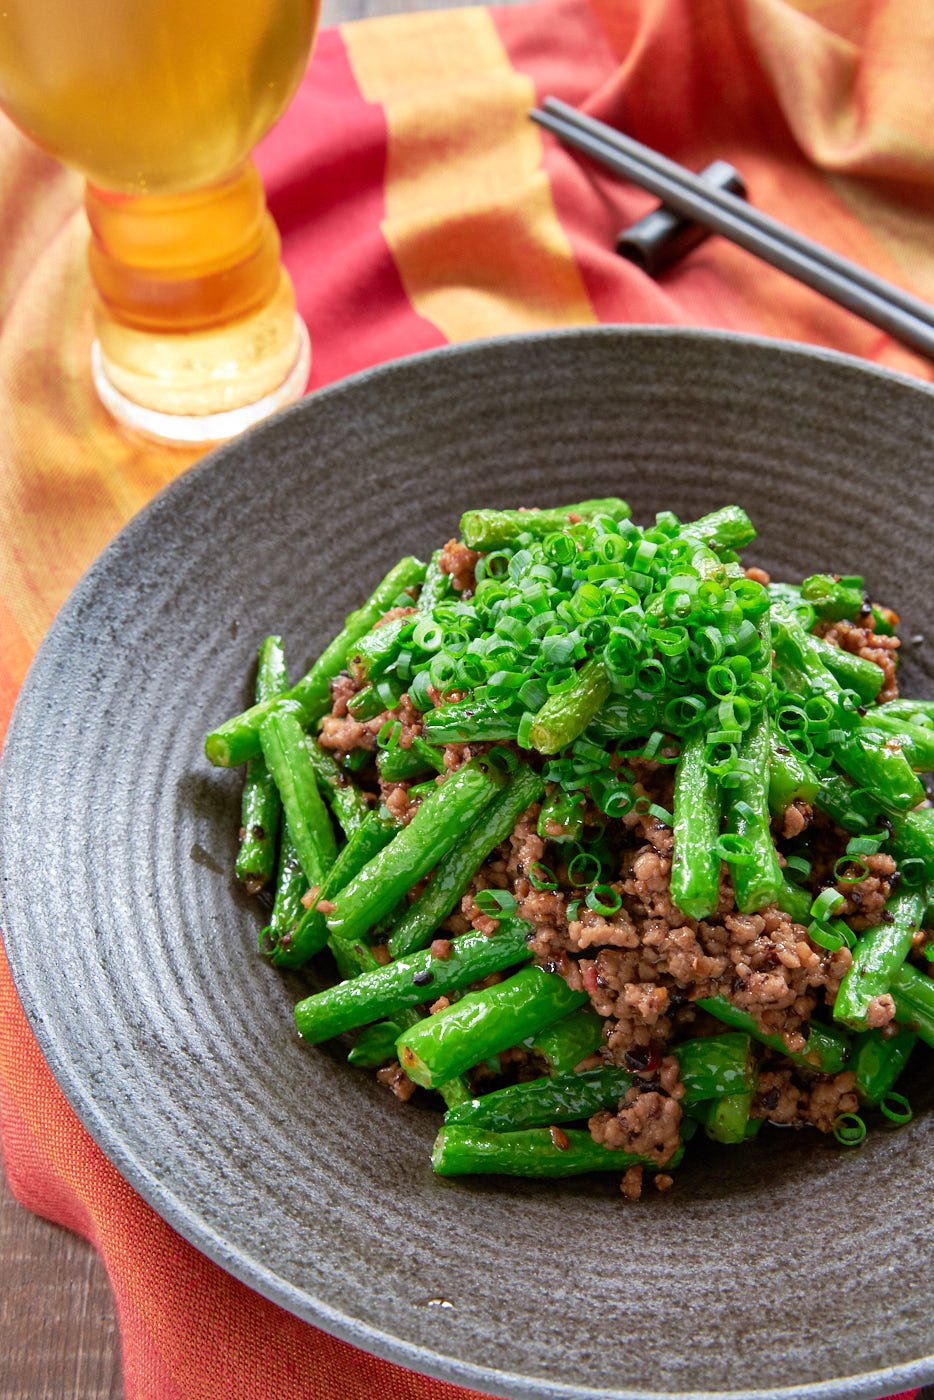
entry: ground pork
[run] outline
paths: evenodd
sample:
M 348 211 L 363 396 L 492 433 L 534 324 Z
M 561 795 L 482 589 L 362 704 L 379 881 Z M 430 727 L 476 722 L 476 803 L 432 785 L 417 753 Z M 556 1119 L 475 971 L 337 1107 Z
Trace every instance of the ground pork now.
M 345 710 L 345 714 L 342 718 L 331 713 L 323 718 L 318 735 L 318 740 L 322 747 L 340 754 L 347 754 L 357 748 L 376 749 L 376 732 L 370 732 L 367 725 L 347 715 Z
M 869 1029 L 878 1029 L 889 1025 L 894 1019 L 896 1009 L 894 999 L 891 994 L 886 993 L 870 999 L 867 1008 L 867 1019 L 866 1024 Z
M 629 1200 L 636 1200 L 641 1199 L 643 1179 L 643 1167 L 634 1166 L 627 1169 L 620 1182 L 621 1193 Z
M 803 833 L 811 823 L 813 816 L 813 811 L 810 805 L 802 801 L 794 801 L 784 809 L 782 824 L 782 836 L 786 839 L 793 839 Z
M 396 820 L 407 825 L 414 815 L 418 805 L 410 797 L 408 782 L 388 783 L 380 778 L 381 799 L 390 815 Z
M 816 630 L 828 642 L 878 665 L 883 673 L 884 681 L 878 697 L 879 704 L 898 697 L 898 686 L 896 676 L 896 654 L 901 642 L 897 637 L 876 633 L 872 630 L 870 614 L 866 627 L 845 621 L 819 626 Z
M 336 718 L 342 718 L 348 714 L 347 706 L 349 701 L 361 688 L 360 683 L 346 671 L 341 673 L 330 682 L 330 688 L 332 699 L 332 707 L 331 714 Z
M 644 1091 L 634 1086 L 625 1095 L 615 1113 L 606 1109 L 596 1114 L 588 1121 L 591 1135 L 595 1141 L 608 1147 L 647 1157 L 659 1166 L 663 1166 L 677 1150 L 682 1111 L 678 1101 L 654 1090 Z
M 407 695 L 403 695 L 397 707 L 391 711 L 385 711 L 367 721 L 358 721 L 346 713 L 346 703 L 343 707 L 343 715 L 338 714 L 336 708 L 321 721 L 318 740 L 322 747 L 341 754 L 362 748 L 372 751 L 377 747 L 377 736 L 388 720 L 399 726 L 397 740 L 400 747 L 410 748 L 413 738 L 420 734 L 422 729 L 422 717 Z
M 787 1069 L 766 1069 L 760 1075 L 751 1113 L 752 1118 L 762 1118 L 781 1125 L 802 1126 L 809 1124 L 824 1132 L 831 1132 L 838 1114 L 856 1111 L 859 1102 L 856 1090 L 856 1075 L 850 1070 L 833 1076 L 811 1075 L 806 1071 Z
M 880 923 L 886 902 L 892 891 L 892 879 L 896 870 L 896 862 L 890 855 L 882 853 L 861 857 L 868 870 L 867 877 L 855 884 L 841 886 L 840 892 L 845 896 L 845 902 L 840 911 L 841 915 L 849 918 L 854 931 L 861 932 Z
M 668 1041 L 674 1026 L 672 1015 L 684 1004 L 706 996 L 723 995 L 739 1007 L 754 1014 L 763 1030 L 785 1035 L 790 1050 L 800 1049 L 805 1039 L 800 1028 L 809 1020 L 822 989 L 831 1001 L 852 958 L 846 947 L 832 953 L 811 944 L 804 928 L 775 907 L 751 916 L 732 911 L 699 921 L 685 919 L 670 900 L 670 860 L 649 846 L 640 848 L 630 860 L 631 878 L 623 881 L 624 907 L 609 920 L 587 912 L 568 924 L 565 947 L 572 953 L 597 951 L 576 964 L 595 1011 L 608 1020 L 607 1043 L 614 1062 L 622 1063 L 631 1048 Z M 547 950 L 553 958 L 562 951 L 557 920 L 550 918 Z
M 393 1094 L 402 1101 L 406 1101 L 412 1097 L 417 1086 L 406 1074 L 399 1062 L 395 1061 L 387 1067 L 377 1070 L 376 1077 L 378 1082 L 389 1087 Z
M 479 556 L 478 552 L 469 548 L 455 539 L 450 539 L 440 553 L 438 559 L 439 567 L 443 573 L 450 576 L 453 588 L 458 592 L 469 595 L 476 588 L 475 569 Z

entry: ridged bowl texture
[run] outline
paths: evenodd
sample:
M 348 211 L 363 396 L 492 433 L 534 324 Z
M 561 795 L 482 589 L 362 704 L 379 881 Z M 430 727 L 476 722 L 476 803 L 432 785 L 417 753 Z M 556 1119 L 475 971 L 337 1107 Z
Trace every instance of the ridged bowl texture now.
M 17 708 L 1 771 L 3 926 L 19 990 L 49 1063 L 78 1114 L 121 1172 L 174 1227 L 224 1267 L 294 1313 L 401 1364 L 506 1397 L 877 1396 L 933 1379 L 930 1277 L 934 1108 L 922 1078 L 912 1087 L 916 1121 L 847 1152 L 811 1133 L 769 1131 L 743 1150 L 693 1145 L 672 1192 L 627 1204 L 612 1177 L 557 1183 L 434 1179 L 428 1161 L 439 1114 L 425 1103 L 402 1106 L 332 1047 L 309 1049 L 294 1037 L 291 1011 L 309 980 L 270 968 L 256 952 L 261 913 L 233 882 L 241 773 L 213 770 L 202 756 L 203 734 L 249 701 L 256 644 L 268 631 L 283 633 L 296 676 L 397 558 L 443 544 L 467 506 L 545 504 L 618 493 L 631 500 L 637 521 L 668 507 L 686 519 L 730 501 L 744 505 L 760 530 L 747 558 L 791 580 L 820 569 L 865 574 L 872 593 L 904 616 L 903 689 L 934 696 L 934 619 L 930 580 L 934 502 L 934 391 L 834 355 L 714 333 L 605 329 L 504 339 L 400 361 L 322 392 L 220 450 L 175 483 L 125 529 L 78 585 L 39 653 Z

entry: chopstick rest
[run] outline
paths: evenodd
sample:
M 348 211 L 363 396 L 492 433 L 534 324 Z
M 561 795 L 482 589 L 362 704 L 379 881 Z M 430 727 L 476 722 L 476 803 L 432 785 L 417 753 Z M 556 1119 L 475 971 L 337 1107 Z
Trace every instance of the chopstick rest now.
M 686 219 L 663 203 L 619 233 L 615 251 L 655 278 L 708 238 L 711 230 L 690 219 Z M 710 185 L 743 198 L 746 194 L 746 187 L 741 175 L 729 162 L 717 158 L 701 171 L 698 178 Z

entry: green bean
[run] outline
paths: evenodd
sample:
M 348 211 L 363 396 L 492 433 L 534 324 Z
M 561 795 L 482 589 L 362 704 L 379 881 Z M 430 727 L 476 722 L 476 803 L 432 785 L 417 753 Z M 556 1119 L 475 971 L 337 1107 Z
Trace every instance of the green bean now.
M 926 882 L 934 880 L 934 808 L 921 808 L 898 816 L 885 814 L 868 794 L 857 788 L 843 775 L 830 771 L 822 776 L 816 805 L 844 830 L 858 834 L 892 832 L 887 844 L 892 855 L 900 865 L 912 860 L 921 864 L 921 878 Z
M 567 1073 L 521 1083 L 470 1100 L 444 1116 L 446 1123 L 468 1123 L 492 1131 L 509 1131 L 587 1119 L 599 1110 L 613 1107 L 636 1081 L 631 1073 L 613 1066 L 576 1073 Z M 730 1092 L 742 1092 L 755 1086 L 755 1068 L 749 1037 L 740 1033 L 697 1039 L 671 1048 L 671 1053 L 678 1059 L 685 1092 L 681 1101 L 684 1107 Z
M 423 890 L 408 908 L 390 936 L 389 948 L 393 958 L 412 951 L 428 942 L 437 928 L 454 911 L 478 870 L 491 853 L 513 833 L 516 823 L 529 806 L 541 796 L 544 786 L 541 777 L 533 770 L 522 763 L 507 780 L 507 785 L 493 799 L 472 825 L 438 863 Z
M 398 744 L 382 749 L 379 755 L 378 762 L 379 772 L 386 782 L 400 782 L 431 772 L 439 774 L 445 771 L 443 751 L 414 735 L 410 747 L 403 747 Z
M 741 744 L 735 772 L 737 780 L 730 790 L 727 817 L 728 831 L 745 840 L 747 848 L 742 858 L 725 857 L 730 867 L 737 906 L 742 913 L 752 913 L 777 902 L 783 893 L 784 882 L 770 830 L 768 806 L 770 739 L 770 719 L 766 711 L 746 731 Z
M 670 1047 L 670 1052 L 678 1061 L 680 1078 L 684 1087 L 683 1104 L 688 1107 L 703 1101 L 744 1092 L 756 1086 L 756 1063 L 748 1033 L 728 1032 L 724 1034 L 695 1038 Z
M 851 729 L 855 723 L 854 695 L 828 670 L 817 638 L 810 635 L 793 612 L 776 600 L 771 608 L 772 638 L 777 674 L 787 690 L 801 696 L 823 696 L 833 708 L 835 723 L 840 727 Z
M 834 621 L 856 618 L 862 613 L 866 597 L 862 579 L 845 583 L 838 575 L 816 574 L 804 579 L 801 585 L 801 596 L 813 606 L 818 616 L 824 619 Z
M 820 783 L 816 773 L 798 754 L 782 743 L 781 736 L 773 730 L 771 737 L 769 759 L 769 784 L 768 801 L 770 810 L 775 817 L 781 818 L 788 807 L 797 801 L 812 805 L 818 794 Z
M 609 1067 L 575 1074 L 547 1077 L 513 1085 L 472 1099 L 445 1114 L 445 1123 L 469 1123 L 476 1127 L 491 1131 L 512 1131 L 586 1119 L 598 1111 L 616 1105 L 635 1081 L 633 1075 L 619 1068 Z
M 396 1060 L 395 1040 L 408 1026 L 416 1024 L 422 1017 L 415 1009 L 403 1009 L 391 1020 L 378 1022 L 362 1030 L 355 1045 L 348 1054 L 348 1062 L 362 1068 L 377 1069 Z M 465 1079 L 459 1075 L 436 1089 L 450 1109 L 468 1101 L 471 1097 L 469 1087 Z
M 465 832 L 504 785 L 504 775 L 491 764 L 474 760 L 452 774 L 424 798 L 411 821 L 335 897 L 335 909 L 326 919 L 332 935 L 344 944 L 358 940 L 394 907 L 408 889 L 415 884 L 455 846 Z
M 480 551 L 489 551 L 512 543 L 525 533 L 539 539 L 569 527 L 571 514 L 586 520 L 598 515 L 607 515 L 616 520 L 627 519 L 632 512 L 628 504 L 618 498 L 602 498 L 549 509 L 523 510 L 474 510 L 466 512 L 460 519 L 460 532 L 465 544 Z
M 420 616 L 431 616 L 435 606 L 450 595 L 452 588 L 450 575 L 442 570 L 440 563 L 443 550 L 436 550 L 431 556 L 417 600 L 417 608 Z
M 305 742 L 317 782 L 345 836 L 350 837 L 357 831 L 366 819 L 370 809 L 364 794 L 354 785 L 333 755 L 310 737 Z
M 412 616 L 407 614 L 384 623 L 379 622 L 364 636 L 357 643 L 352 652 L 354 670 L 364 675 L 371 681 L 379 679 L 397 659 L 414 627 Z
M 318 1043 L 354 1029 L 395 1016 L 398 1012 L 459 989 L 530 958 L 528 944 L 529 926 L 521 920 L 503 921 L 495 937 L 469 932 L 453 942 L 450 957 L 436 960 L 426 949 L 327 988 L 300 1001 L 294 1010 L 298 1034 L 309 1043 Z M 435 1082 L 444 1082 L 460 1071 L 455 1069 Z M 414 1035 L 415 1028 L 402 1034 Z M 461 1006 L 466 997 L 453 1005 Z M 428 1017 L 430 1024 L 439 1018 Z
M 362 723 L 372 719 L 383 713 L 393 706 L 388 706 L 384 698 L 380 695 L 375 686 L 369 684 L 362 687 L 347 703 L 348 712 L 351 717 Z M 393 694 L 393 699 L 396 704 L 401 694 L 401 689 Z
M 674 795 L 674 845 L 670 880 L 671 898 L 676 907 L 691 918 L 702 919 L 711 914 L 718 906 L 721 862 L 718 846 L 721 816 L 720 793 L 717 781 L 706 765 L 707 730 L 698 730 L 684 740 L 676 772 Z
M 348 1054 L 348 1062 L 361 1068 L 376 1069 L 396 1059 L 395 1041 L 404 1028 L 399 1020 L 387 1020 L 374 1023 L 362 1030 L 355 1044 Z
M 862 834 L 878 830 L 888 819 L 884 818 L 881 809 L 870 796 L 842 774 L 833 770 L 829 770 L 821 775 L 816 805 L 839 826 L 846 831 Z
M 701 1117 L 707 1137 L 723 1144 L 736 1144 L 745 1141 L 749 1135 L 750 1113 L 754 1097 L 754 1090 L 747 1090 L 708 1101 L 703 1106 Z
M 727 506 L 683 526 L 682 533 L 698 538 L 709 548 L 716 551 L 738 551 L 756 539 L 756 532 L 746 512 L 737 506 Z
M 915 1033 L 906 1027 L 893 1027 L 894 1035 L 879 1029 L 869 1030 L 857 1037 L 851 1067 L 856 1075 L 856 1088 L 862 1100 L 870 1107 L 875 1107 L 894 1086 L 905 1067 L 917 1040 Z
M 272 874 L 275 862 L 276 840 L 281 814 L 281 803 L 277 788 L 261 753 L 248 761 L 241 805 L 241 842 L 236 862 L 236 874 L 250 893 L 255 893 L 265 885 Z M 255 695 L 256 701 L 263 701 L 280 694 L 288 687 L 284 647 L 280 636 L 268 636 L 260 645 L 257 664 Z
M 907 866 L 908 862 L 919 862 L 921 866 L 921 878 L 926 884 L 934 879 L 934 808 L 920 808 L 902 817 L 892 817 L 890 821 L 892 833 L 889 849 L 900 866 Z
M 527 1040 L 524 1044 L 542 1059 L 552 1074 L 559 1074 L 571 1071 L 598 1050 L 603 1043 L 603 1020 L 588 1008 L 583 1007 L 570 1013 Z
M 821 618 L 837 621 L 847 617 L 862 625 L 870 625 L 874 633 L 891 636 L 895 630 L 885 610 L 870 602 L 864 590 L 862 579 L 856 579 L 844 584 L 842 580 L 826 575 L 816 575 L 804 581 L 799 591 L 792 585 L 777 585 L 778 588 L 797 591 L 800 597 L 811 604 Z M 856 606 L 851 606 L 857 597 L 859 601 Z M 809 584 L 808 594 L 804 591 Z M 813 620 L 808 625 L 813 626 Z
M 436 1090 L 448 1108 L 453 1108 L 469 1100 L 471 1096 L 469 1085 L 465 1075 L 455 1075 L 444 1083 L 436 1086 Z M 397 1014 L 394 1019 L 399 1027 L 399 1034 L 418 1023 L 422 1018 L 422 1012 L 415 1008 L 407 1008 Z
M 921 891 L 906 891 L 893 896 L 886 902 L 885 913 L 888 919 L 861 934 L 852 954 L 852 962 L 843 977 L 833 1007 L 834 1019 L 855 1029 L 866 1030 L 870 1002 L 889 991 L 893 978 L 911 950 L 914 938 L 920 927 L 926 903 L 926 896 Z
M 790 1052 L 781 1036 L 762 1031 L 753 1015 L 734 1006 L 724 997 L 718 995 L 699 999 L 696 1004 L 731 1027 L 745 1032 L 758 1042 L 785 1056 L 794 1063 L 827 1074 L 834 1074 L 843 1069 L 850 1055 L 851 1047 L 848 1037 L 839 1028 L 811 1021 L 805 1048 L 799 1052 Z
M 580 668 L 571 686 L 551 695 L 535 716 L 529 735 L 530 746 L 542 753 L 553 754 L 566 747 L 584 732 L 610 694 L 610 683 L 604 662 L 594 657 Z
M 793 922 L 806 926 L 810 920 L 810 909 L 813 901 L 811 894 L 805 887 L 796 885 L 782 871 L 782 885 L 776 898 L 776 903 L 778 908 L 791 916 Z
M 773 627 L 779 622 L 790 617 L 809 633 L 817 621 L 817 615 L 813 606 L 803 599 L 800 586 L 778 581 L 772 581 L 766 586 L 772 609 L 772 617 Z
M 856 692 L 863 704 L 868 704 L 875 700 L 883 686 L 885 678 L 881 666 L 814 636 L 811 640 L 815 653 L 838 682 L 847 689 Z
M 896 743 L 912 768 L 918 773 L 934 771 L 934 728 L 912 722 L 886 713 L 884 707 L 877 707 L 869 713 L 862 722 L 861 728 L 879 733 L 890 742 Z
M 356 748 L 341 756 L 340 761 L 342 767 L 348 774 L 355 774 L 360 772 L 368 766 L 373 756 L 372 752 L 365 748 Z
M 580 841 L 584 825 L 585 797 L 581 792 L 568 792 L 557 786 L 542 802 L 537 823 L 537 833 L 544 840 L 560 843 Z
M 277 946 L 280 938 L 301 917 L 303 910 L 302 899 L 309 887 L 287 824 L 283 820 L 280 838 L 280 845 L 274 901 L 269 925 L 263 929 L 259 937 L 259 944 L 262 951 L 270 951 Z
M 609 739 L 635 739 L 667 728 L 664 715 L 664 705 L 658 696 L 643 692 L 635 692 L 631 695 L 614 696 L 603 705 L 595 717 L 589 730 L 599 742 Z
M 304 677 L 285 694 L 300 706 L 303 723 L 307 726 L 324 715 L 331 706 L 330 682 L 344 669 L 355 645 L 390 608 L 403 591 L 421 583 L 425 573 L 425 565 L 412 557 L 404 557 L 385 577 L 364 605 L 348 616 L 341 631 L 325 649 Z M 206 737 L 205 750 L 207 758 L 216 766 L 233 766 L 246 761 L 260 751 L 259 728 L 277 701 L 271 700 L 262 702 L 227 721 Z
M 898 697 L 874 708 L 871 712 L 872 716 L 906 719 L 913 723 L 929 727 L 934 726 L 934 701 L 923 700 L 905 697 Z
M 504 982 L 465 995 L 459 1001 L 402 1034 L 397 1043 L 400 1063 L 410 1078 L 423 1087 L 432 1087 L 511 1047 L 587 1001 L 587 994 L 573 992 L 562 978 L 537 966 L 523 969 Z
M 928 1045 L 934 1048 L 934 980 L 906 962 L 897 972 L 890 988 L 896 1007 L 896 1020 L 914 1031 Z
M 329 938 L 329 931 L 317 904 L 323 899 L 328 899 L 344 885 L 391 840 L 398 828 L 396 823 L 384 819 L 372 811 L 350 837 L 320 885 L 315 901 L 308 909 L 301 909 L 292 924 L 281 930 L 269 949 L 275 965 L 295 967 L 301 966 L 324 947 Z M 368 964 L 372 956 L 367 949 L 368 956 L 364 961 Z
M 272 711 L 264 720 L 259 731 L 263 754 L 280 794 L 289 828 L 303 870 L 309 885 L 320 885 L 336 859 L 337 851 L 334 833 L 320 794 L 300 721 L 294 713 Z
M 558 1146 L 547 1128 L 497 1134 L 476 1129 L 471 1125 L 452 1124 L 443 1126 L 437 1136 L 432 1154 L 432 1167 L 437 1175 L 496 1174 L 526 1177 L 559 1178 L 599 1171 L 622 1172 L 637 1164 L 656 1171 L 659 1165 L 652 1159 L 605 1146 L 594 1141 L 589 1132 L 582 1130 L 563 1130 L 563 1141 Z M 684 1152 L 680 1147 L 665 1165 L 666 1170 L 675 1167 Z
M 835 746 L 834 755 L 837 765 L 860 785 L 872 793 L 873 800 L 887 811 L 897 814 L 906 812 L 924 800 L 924 788 L 901 749 L 889 746 L 888 736 L 867 727 L 862 727 L 843 742 Z
M 492 708 L 484 702 L 468 699 L 443 705 L 425 714 L 423 722 L 423 736 L 429 743 L 440 744 L 497 741 L 516 739 L 520 716 L 505 714 Z

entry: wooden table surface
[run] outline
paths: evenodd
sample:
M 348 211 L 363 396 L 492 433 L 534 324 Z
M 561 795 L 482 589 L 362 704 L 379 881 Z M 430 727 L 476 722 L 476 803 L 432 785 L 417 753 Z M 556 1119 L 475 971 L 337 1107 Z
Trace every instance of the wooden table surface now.
M 71 1232 L 33 1216 L 17 1204 L 0 1171 L 0 1400 L 120 1400 L 123 1395 L 118 1334 L 113 1300 L 105 1270 L 94 1250 Z M 322 24 L 331 24 L 384 13 L 466 5 L 468 0 L 323 0 Z M 498 4 L 521 2 L 517 0 L 497 0 Z

